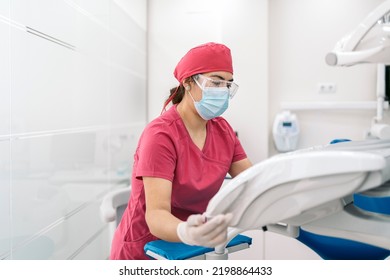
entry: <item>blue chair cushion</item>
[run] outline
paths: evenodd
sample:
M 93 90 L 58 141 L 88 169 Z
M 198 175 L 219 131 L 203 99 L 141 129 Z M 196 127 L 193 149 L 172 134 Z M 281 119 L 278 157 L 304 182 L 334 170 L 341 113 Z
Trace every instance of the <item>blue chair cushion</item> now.
M 382 214 L 390 215 L 390 196 L 384 197 L 380 197 L 370 196 L 362 194 L 354 194 L 354 205 L 359 208 L 366 211 Z
M 304 244 L 309 247 L 315 252 L 322 258 L 326 260 L 381 260 L 386 259 L 390 255 L 390 251 L 385 249 L 362 243 L 350 240 L 343 239 L 339 238 L 320 235 L 316 234 L 300 229 L 300 234 L 297 239 Z
M 348 139 L 338 138 L 340 139 L 335 139 L 330 142 L 330 144 L 334 144 L 342 142 L 348 142 L 352 140 Z
M 162 240 L 155 240 L 147 243 L 144 248 L 144 252 L 150 251 L 155 253 L 155 254 L 159 255 L 165 259 L 172 260 L 182 260 L 189 259 L 193 257 L 201 255 L 214 251 L 214 248 L 211 248 L 199 246 L 195 246 L 187 245 L 183 243 L 174 242 L 170 242 Z M 245 244 L 252 245 L 252 238 L 243 235 L 238 235 L 228 243 L 227 248 L 241 244 Z

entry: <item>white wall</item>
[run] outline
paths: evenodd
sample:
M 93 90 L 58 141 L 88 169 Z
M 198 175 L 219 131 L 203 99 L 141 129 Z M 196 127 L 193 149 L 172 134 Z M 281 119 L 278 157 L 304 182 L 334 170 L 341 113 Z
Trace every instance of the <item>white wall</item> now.
M 9 0 L 0 2 L 0 101 L 0 259 L 98 259 L 107 258 L 109 250 L 108 227 L 100 218 L 99 208 L 102 197 L 109 190 L 128 185 L 133 151 L 140 132 L 146 123 L 146 3 L 142 0 L 133 1 L 105 0 L 94 1 L 60 0 Z

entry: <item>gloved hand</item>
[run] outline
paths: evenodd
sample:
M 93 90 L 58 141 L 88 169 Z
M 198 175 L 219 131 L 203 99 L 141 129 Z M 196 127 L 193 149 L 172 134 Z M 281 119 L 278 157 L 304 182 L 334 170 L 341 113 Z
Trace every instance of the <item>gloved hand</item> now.
M 214 217 L 206 221 L 205 215 L 196 214 L 189 216 L 186 222 L 182 222 L 178 224 L 177 230 L 177 234 L 181 241 L 186 244 L 191 245 L 195 245 L 214 248 L 216 246 L 226 241 L 227 239 L 227 230 L 229 223 L 234 215 L 230 214 L 221 214 Z

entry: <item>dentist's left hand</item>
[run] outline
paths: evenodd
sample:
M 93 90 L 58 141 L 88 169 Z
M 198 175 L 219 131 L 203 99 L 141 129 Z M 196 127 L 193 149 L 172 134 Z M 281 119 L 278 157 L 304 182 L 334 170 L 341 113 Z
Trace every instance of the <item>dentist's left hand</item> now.
M 195 245 L 214 248 L 216 246 L 227 241 L 227 229 L 231 220 L 234 215 L 230 214 L 221 214 L 214 217 L 206 221 L 205 215 L 196 214 L 189 216 L 186 222 L 181 222 L 177 227 L 177 234 L 181 241 L 186 244 L 191 245 Z

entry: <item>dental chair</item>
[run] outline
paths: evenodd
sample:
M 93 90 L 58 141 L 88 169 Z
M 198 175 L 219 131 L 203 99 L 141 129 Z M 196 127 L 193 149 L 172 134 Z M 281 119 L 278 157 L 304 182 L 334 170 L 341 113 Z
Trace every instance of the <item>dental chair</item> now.
M 131 192 L 131 186 L 127 186 L 129 187 L 117 189 L 110 192 L 105 195 L 100 206 L 100 210 L 101 216 L 104 221 L 108 223 L 114 222 L 115 229 L 117 227 L 127 206 L 128 202 Z
M 229 232 L 229 239 L 246 230 L 267 230 L 295 238 L 309 247 L 324 259 L 384 259 L 390 255 L 390 244 L 389 187 L 386 183 L 390 178 L 390 141 L 377 140 L 360 143 L 350 142 L 311 148 L 278 155 L 257 164 L 240 174 L 221 190 L 209 203 L 206 214 L 211 217 L 224 213 L 234 213 L 232 225 L 236 230 Z M 377 211 L 378 206 L 377 199 L 383 200 L 380 204 L 384 205 L 381 213 Z M 225 244 L 221 244 L 215 251 L 222 254 Z M 375 213 L 371 212 L 375 207 Z
M 127 206 L 131 191 L 131 186 L 128 187 L 112 190 L 104 196 L 100 205 L 100 214 L 102 221 L 108 224 L 108 228 L 109 234 L 107 243 L 111 244 L 116 229 L 118 225 Z
M 251 246 L 252 239 L 240 233 L 250 230 L 261 230 L 275 232 L 298 240 L 309 247 L 324 259 L 384 259 L 390 255 L 390 211 L 389 207 L 390 187 L 386 182 L 390 180 L 390 142 L 383 140 L 370 140 L 370 141 L 338 143 L 331 145 L 313 147 L 275 156 L 256 164 L 231 180 L 212 198 L 207 207 L 206 214 L 210 218 L 219 214 L 234 213 L 228 233 L 228 241 L 214 248 L 208 248 L 158 240 L 150 242 L 145 246 L 145 253 L 153 259 L 228 259 L 228 254 Z M 130 188 L 107 195 L 103 201 L 101 209 L 106 222 L 120 219 L 116 209 L 127 204 Z
M 361 192 L 357 192 L 344 198 L 343 197 L 344 209 L 338 213 L 300 227 L 301 234 L 296 238 L 310 247 L 320 255 L 323 259 L 385 259 L 390 255 L 389 234 L 388 230 L 390 221 L 390 155 L 390 143 L 388 140 L 372 139 L 371 140 L 342 143 L 327 146 L 323 149 L 338 151 L 362 151 L 380 155 L 386 160 L 386 164 L 380 175 L 380 181 L 384 182 L 377 187 Z
M 170 242 L 162 240 L 158 240 L 147 243 L 144 249 L 146 254 L 152 259 L 163 260 L 191 260 L 220 259 L 222 255 L 214 253 L 214 248 L 211 248 L 199 246 L 192 246 L 177 242 Z M 115 230 L 118 225 L 127 206 L 131 191 L 131 185 L 130 187 L 115 190 L 106 194 L 102 201 L 100 208 L 101 217 L 103 221 L 110 224 L 110 234 L 109 243 L 112 240 Z M 252 238 L 239 234 L 230 239 L 226 247 L 223 258 L 227 259 L 229 254 L 249 248 L 252 243 Z

